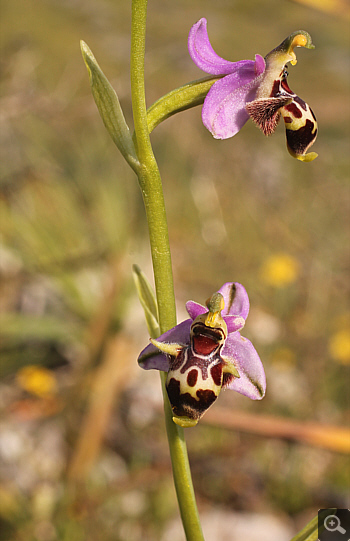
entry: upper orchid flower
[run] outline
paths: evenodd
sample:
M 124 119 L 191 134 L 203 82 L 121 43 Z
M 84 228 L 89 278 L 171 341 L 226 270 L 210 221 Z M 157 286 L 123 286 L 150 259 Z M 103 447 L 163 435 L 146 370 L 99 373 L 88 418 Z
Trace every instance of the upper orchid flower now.
M 243 328 L 249 311 L 249 299 L 244 287 L 238 283 L 225 283 L 207 302 L 205 307 L 193 301 L 187 301 L 186 308 L 190 317 L 162 335 L 143 350 L 137 360 L 143 369 L 156 369 L 168 372 L 166 386 L 174 416 L 173 421 L 182 426 L 194 426 L 205 412 L 217 398 L 222 388 L 232 389 L 255 400 L 263 398 L 266 386 L 265 373 L 258 354 L 249 340 L 241 336 L 239 331 Z
M 202 111 L 203 123 L 216 139 L 225 139 L 231 137 L 239 131 L 250 116 L 267 136 L 273 133 L 281 116 L 284 120 L 286 129 L 287 147 L 292 156 L 302 161 L 311 161 L 317 157 L 316 153 L 305 154 L 317 137 L 317 122 L 312 110 L 305 102 L 292 92 L 287 83 L 286 63 L 290 61 L 293 66 L 297 62 L 294 48 L 298 46 L 313 48 L 311 38 L 307 32 L 301 30 L 293 33 L 264 58 L 257 53 L 254 60 L 244 60 L 236 62 L 227 61 L 218 56 L 213 49 L 208 38 L 206 19 L 202 18 L 190 30 L 188 42 L 189 53 L 192 59 L 199 68 L 210 74 L 224 76 L 213 84 L 205 99 Z

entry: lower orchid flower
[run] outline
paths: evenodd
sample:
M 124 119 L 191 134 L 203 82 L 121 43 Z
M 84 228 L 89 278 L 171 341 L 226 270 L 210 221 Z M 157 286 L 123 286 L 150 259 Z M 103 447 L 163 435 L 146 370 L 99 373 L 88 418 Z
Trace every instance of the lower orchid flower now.
M 190 317 L 162 335 L 156 340 L 151 339 L 151 343 L 141 352 L 138 361 L 143 369 L 156 369 L 167 372 L 166 388 L 172 409 L 175 423 L 185 427 L 195 426 L 204 413 L 218 397 L 222 389 L 234 390 L 254 400 L 263 398 L 266 387 L 265 373 L 260 359 L 251 342 L 240 335 L 249 311 L 249 300 L 245 288 L 240 283 L 225 283 L 206 303 L 206 307 L 192 301 L 186 302 L 186 308 Z
M 189 53 L 192 59 L 199 68 L 210 74 L 223 77 L 213 84 L 205 99 L 202 111 L 203 123 L 216 139 L 224 139 L 234 136 L 243 126 L 250 116 L 266 136 L 273 133 L 282 115 L 286 127 L 287 148 L 292 156 L 302 161 L 311 161 L 317 157 L 316 152 L 306 153 L 317 137 L 317 124 L 315 116 L 309 106 L 290 89 L 287 83 L 287 74 L 286 65 L 289 61 L 293 66 L 297 62 L 294 48 L 303 46 L 310 49 L 314 48 L 309 34 L 302 30 L 293 33 L 263 58 L 258 53 L 254 60 L 246 60 L 231 62 L 223 59 L 216 54 L 211 45 L 208 37 L 206 19 L 202 18 L 190 30 L 188 42 Z

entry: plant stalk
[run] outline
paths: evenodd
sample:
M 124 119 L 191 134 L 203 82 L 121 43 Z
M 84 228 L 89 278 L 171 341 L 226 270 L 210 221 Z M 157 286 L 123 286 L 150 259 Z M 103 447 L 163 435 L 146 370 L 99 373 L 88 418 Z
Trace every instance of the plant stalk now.
M 160 329 L 162 333 L 176 325 L 176 311 L 168 230 L 162 185 L 159 170 L 153 152 L 150 140 L 147 119 L 144 77 L 144 66 L 147 0 L 132 0 L 131 66 L 131 87 L 135 134 L 136 151 L 140 164 L 138 178 L 143 197 L 148 225 L 158 307 Z M 166 374 L 161 373 L 165 418 L 175 486 L 182 520 L 187 541 L 204 541 L 196 504 L 183 428 L 175 424 L 172 419 L 172 413 L 165 388 Z

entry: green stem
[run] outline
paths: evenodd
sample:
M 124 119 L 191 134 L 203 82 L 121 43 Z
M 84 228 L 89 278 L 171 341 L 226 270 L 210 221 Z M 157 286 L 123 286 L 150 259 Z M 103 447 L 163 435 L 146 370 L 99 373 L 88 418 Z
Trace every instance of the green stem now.
M 161 332 L 164 332 L 176 324 L 176 317 L 174 291 L 170 250 L 163 192 L 159 170 L 153 152 L 148 131 L 144 79 L 145 32 L 147 0 L 133 0 L 132 5 L 131 67 L 131 88 L 135 133 L 136 149 L 141 166 L 138 177 L 144 201 L 149 231 L 150 240 Z
M 149 133 L 151 133 L 155 127 L 168 118 L 179 112 L 186 110 L 204 103 L 205 98 L 213 84 L 223 76 L 218 76 L 214 77 L 210 76 L 186 84 L 178 88 L 171 91 L 157 100 L 154 104 L 149 107 L 147 111 L 147 118 Z
M 132 0 L 131 66 L 131 76 L 132 98 L 135 132 L 136 150 L 140 164 L 138 177 L 144 201 L 148 224 L 159 314 L 160 330 L 164 332 L 176 325 L 176 312 L 168 232 L 163 192 L 159 170 L 153 152 L 150 140 L 147 119 L 144 79 L 144 62 L 147 0 Z M 172 414 L 165 387 L 166 375 L 162 372 L 161 376 L 164 401 L 164 408 L 167 432 L 172 463 L 174 480 L 181 516 L 187 541 L 204 541 L 196 505 L 183 429 L 172 421 Z

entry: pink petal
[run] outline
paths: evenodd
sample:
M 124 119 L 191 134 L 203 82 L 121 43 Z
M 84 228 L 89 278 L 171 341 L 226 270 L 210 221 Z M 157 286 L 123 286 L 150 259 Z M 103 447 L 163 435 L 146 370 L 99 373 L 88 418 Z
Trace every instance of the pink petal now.
M 256 63 L 253 61 L 242 61 L 246 63 L 234 72 L 215 82 L 208 93 L 205 99 L 202 111 L 202 119 L 204 124 L 216 139 L 225 139 L 234 136 L 243 126 L 249 117 L 245 107 L 247 102 L 254 101 L 257 89 L 260 83 L 261 75 L 257 76 L 255 71 Z
M 200 304 L 193 301 L 188 301 L 186 304 L 186 309 L 192 320 L 193 320 L 200 315 L 208 312 L 208 308 L 203 306 Z
M 255 56 L 255 72 L 257 76 L 263 74 L 266 68 L 266 64 L 264 59 L 261 55 L 257 54 Z
M 264 369 L 258 354 L 252 344 L 249 340 L 238 335 L 229 335 L 222 352 L 222 357 L 232 361 L 240 374 L 240 378 L 235 378 L 230 382 L 226 388 L 240 393 L 254 400 L 259 400 L 264 397 L 266 388 L 266 379 Z
M 223 318 L 227 326 L 228 334 L 233 333 L 239 331 L 243 328 L 245 324 L 245 320 L 243 317 L 231 315 L 228 315 Z
M 246 319 L 248 315 L 249 311 L 249 300 L 248 295 L 244 287 L 240 283 L 228 282 L 223 285 L 219 290 L 219 291 L 223 296 L 225 304 L 225 308 L 222 312 L 222 314 L 226 321 L 225 316 L 240 316 Z
M 231 73 L 237 63 L 228 61 L 223 59 L 215 53 L 210 43 L 207 32 L 207 22 L 205 18 L 202 18 L 194 25 L 192 27 L 189 34 L 188 43 L 189 54 L 196 65 L 205 72 L 215 75 L 223 75 Z

